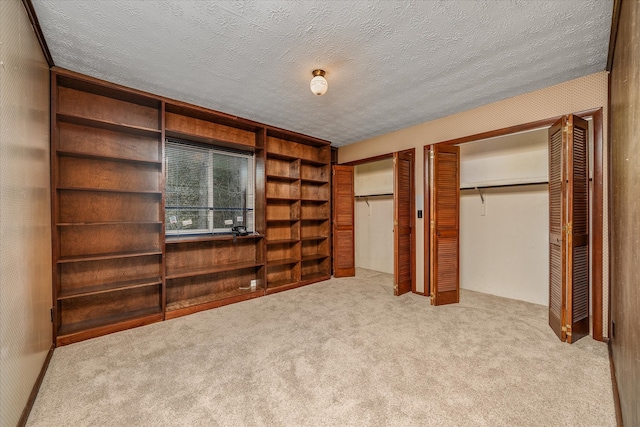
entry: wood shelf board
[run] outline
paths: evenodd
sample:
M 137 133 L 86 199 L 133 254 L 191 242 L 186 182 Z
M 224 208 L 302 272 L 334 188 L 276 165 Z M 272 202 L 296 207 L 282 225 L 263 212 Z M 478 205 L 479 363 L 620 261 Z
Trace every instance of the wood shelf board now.
M 318 260 L 324 259 L 329 257 L 329 255 L 325 254 L 312 254 L 314 255 L 310 255 L 302 256 L 301 261 L 304 262 Z
M 193 118 L 200 120 L 235 128 L 255 133 L 260 132 L 264 129 L 264 125 L 249 120 L 234 116 L 221 112 L 204 108 L 174 100 L 170 102 L 166 102 L 165 107 L 166 112 Z
M 162 312 L 160 307 L 154 307 L 128 312 L 122 313 L 60 326 L 58 330 L 56 341 L 58 345 L 64 345 L 83 340 L 91 337 L 98 336 L 134 327 L 156 322 L 162 320 Z
M 124 133 L 129 133 L 146 136 L 150 135 L 161 136 L 161 130 L 113 122 L 68 114 L 61 113 L 57 113 L 57 117 L 58 121 L 84 126 L 93 127 L 113 131 Z
M 299 286 L 299 282 L 291 279 L 281 279 L 274 281 L 268 281 L 267 286 L 266 293 L 273 293 L 276 289 L 281 290 L 290 289 Z
M 267 180 L 282 181 L 291 182 L 299 180 L 299 178 L 295 177 L 286 176 L 270 174 L 266 174 L 266 176 Z
M 296 239 L 279 239 L 277 240 L 267 240 L 266 243 L 268 245 L 276 245 L 294 243 L 296 243 L 300 240 Z
M 232 234 L 228 234 L 218 234 L 189 235 L 171 236 L 167 235 L 165 238 L 165 244 L 172 244 L 193 243 L 197 242 L 218 241 L 230 241 L 234 240 L 234 236 Z M 236 236 L 236 240 L 259 239 L 263 238 L 263 235 L 254 233 L 246 236 Z
M 197 142 L 204 144 L 239 149 L 243 151 L 255 152 L 255 146 L 246 144 L 203 136 L 169 129 L 165 129 L 165 136 L 169 138 Z
M 267 223 L 288 223 L 297 222 L 301 220 L 299 219 L 295 219 L 291 218 L 287 219 L 283 218 L 273 219 L 266 218 Z
M 136 190 L 108 189 L 97 188 L 85 187 L 64 187 L 58 186 L 55 190 L 62 191 L 73 191 L 96 192 L 121 193 L 124 194 L 142 194 L 144 195 L 149 194 L 161 196 L 163 191 L 158 191 L 142 190 L 144 191 Z
M 79 288 L 67 291 L 61 291 L 57 296 L 58 301 L 67 299 L 76 298 L 105 293 L 158 285 L 162 285 L 162 279 L 159 277 L 150 277 L 152 278 L 147 278 L 111 283 L 104 284 Z
M 316 166 L 327 166 L 328 164 L 328 162 L 320 161 L 307 158 L 300 158 L 301 163 L 304 164 Z
M 121 258 L 136 257 L 154 255 L 162 255 L 162 250 L 149 249 L 151 250 L 138 251 L 116 252 L 112 253 L 98 254 L 94 254 L 79 256 L 74 256 L 62 257 L 58 258 L 57 262 L 62 263 L 81 262 L 90 261 L 112 259 Z
M 311 273 L 306 275 L 302 275 L 302 280 L 300 280 L 306 284 L 314 283 L 316 282 L 330 279 L 330 275 L 326 273 L 316 272 L 318 273 Z
M 215 266 L 202 268 L 188 268 L 177 270 L 173 272 L 169 272 L 165 275 L 167 280 L 191 277 L 200 276 L 219 273 L 264 266 L 264 263 L 256 261 L 251 261 L 249 262 L 231 263 L 219 266 Z
M 266 153 L 268 158 L 272 158 L 277 159 L 291 161 L 291 162 L 299 160 L 299 158 L 294 156 L 284 154 L 276 152 L 270 151 L 267 148 Z
M 321 180 L 306 178 L 301 178 L 302 183 L 306 183 L 316 185 L 322 186 L 321 185 L 329 184 L 329 181 L 327 180 Z
M 282 265 L 293 264 L 300 262 L 300 260 L 295 258 L 287 258 L 283 259 L 269 260 L 267 262 L 267 267 L 280 266 Z
M 161 221 L 102 221 L 100 222 L 93 222 L 71 223 L 58 223 L 55 225 L 62 227 L 85 226 L 115 225 L 161 225 L 164 223 Z
M 304 203 L 320 204 L 327 203 L 330 201 L 327 199 L 318 199 L 304 198 L 299 199 Z
M 61 150 L 59 149 L 55 151 L 59 154 L 58 155 L 70 157 L 83 158 L 102 160 L 113 161 L 119 161 L 131 163 L 147 164 L 157 166 L 161 166 L 163 161 L 157 160 L 143 159 L 139 159 L 127 157 L 111 156 L 88 153 L 66 150 Z
M 301 218 L 300 220 L 304 222 L 304 221 L 313 222 L 319 222 L 328 221 L 329 219 L 329 217 L 315 217 L 313 218 L 310 217 L 306 218 Z
M 55 74 L 58 86 L 65 87 L 94 94 L 144 106 L 156 109 L 160 109 L 160 100 L 157 96 L 112 83 L 103 81 L 71 71 L 54 66 L 51 71 Z
M 306 236 L 308 237 L 303 237 L 299 240 L 304 241 L 310 241 L 323 240 L 328 239 L 328 236 Z
M 262 288 L 258 288 L 254 291 L 248 290 L 237 290 L 218 293 L 218 294 L 168 303 L 166 308 L 165 319 L 170 319 L 179 317 L 197 312 L 211 309 L 226 305 L 259 297 L 265 295 L 265 290 Z
M 267 201 L 286 202 L 294 202 L 300 200 L 299 198 L 295 197 L 272 197 L 268 196 L 266 197 Z

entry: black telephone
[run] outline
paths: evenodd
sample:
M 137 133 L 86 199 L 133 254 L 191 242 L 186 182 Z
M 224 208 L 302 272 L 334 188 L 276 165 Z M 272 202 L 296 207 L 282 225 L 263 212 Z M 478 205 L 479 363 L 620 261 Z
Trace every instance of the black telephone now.
M 237 236 L 246 236 L 249 234 L 247 230 L 246 226 L 236 226 L 232 227 L 232 233 Z

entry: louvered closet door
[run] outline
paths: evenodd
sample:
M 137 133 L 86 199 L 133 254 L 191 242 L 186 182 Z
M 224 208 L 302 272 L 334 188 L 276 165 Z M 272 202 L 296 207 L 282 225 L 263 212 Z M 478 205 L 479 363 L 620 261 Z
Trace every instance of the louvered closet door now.
M 565 182 L 563 170 L 564 157 L 563 152 L 563 136 L 564 118 L 553 125 L 549 130 L 549 263 L 549 325 L 562 341 L 567 338 L 563 331 L 563 317 L 564 305 L 566 260 L 565 253 L 565 236 L 562 232 L 565 220 L 564 216 L 564 205 Z
M 413 254 L 412 217 L 414 210 L 414 180 L 413 175 L 414 149 L 394 153 L 394 277 L 395 281 L 394 290 L 395 295 L 400 295 L 412 291 L 413 277 L 413 266 L 414 260 Z
M 355 249 L 354 226 L 354 168 L 351 166 L 333 166 L 333 238 L 333 249 L 334 277 L 350 277 L 355 275 Z
M 560 120 L 549 129 L 549 158 L 550 242 L 549 324 L 562 341 L 573 342 L 589 333 L 589 239 L 588 232 L 589 228 L 588 141 L 588 125 L 586 121 L 571 115 Z
M 431 233 L 430 249 L 431 304 L 440 305 L 459 302 L 459 202 L 460 198 L 459 189 L 459 146 L 442 146 L 434 145 L 430 159 Z
M 588 123 L 584 120 L 571 114 L 568 118 L 567 135 L 567 174 L 568 178 L 567 193 L 567 284 L 566 288 L 567 308 L 567 340 L 570 344 L 589 334 L 589 190 L 588 157 Z

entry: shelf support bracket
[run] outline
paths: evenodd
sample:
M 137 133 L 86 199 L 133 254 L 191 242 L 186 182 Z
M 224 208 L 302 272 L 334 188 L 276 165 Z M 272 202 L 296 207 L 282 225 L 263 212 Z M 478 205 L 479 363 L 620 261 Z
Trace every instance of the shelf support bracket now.
M 481 199 L 482 204 L 486 203 L 485 202 L 484 196 L 481 189 L 477 187 L 476 186 L 476 190 L 478 190 L 479 195 Z

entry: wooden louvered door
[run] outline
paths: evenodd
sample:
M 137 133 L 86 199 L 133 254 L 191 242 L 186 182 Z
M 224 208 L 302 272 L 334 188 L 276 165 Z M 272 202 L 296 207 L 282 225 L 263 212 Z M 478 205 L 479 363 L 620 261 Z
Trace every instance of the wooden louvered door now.
M 333 230 L 333 249 L 334 277 L 348 277 L 355 276 L 355 246 L 354 223 L 354 168 L 351 166 L 343 166 L 333 165 Z
M 459 303 L 459 202 L 460 198 L 459 185 L 459 147 L 434 145 L 431 150 L 430 161 L 430 209 L 431 225 L 430 252 L 431 304 L 436 305 Z
M 561 119 L 549 129 L 549 167 L 550 237 L 549 324 L 561 340 L 571 343 L 589 334 L 589 182 L 588 163 L 588 122 L 575 116 L 569 115 Z
M 413 176 L 414 162 L 414 149 L 394 153 L 394 277 L 395 281 L 394 288 L 394 295 L 401 295 L 411 291 L 414 281 L 414 275 L 413 226 L 414 198 L 414 180 Z

